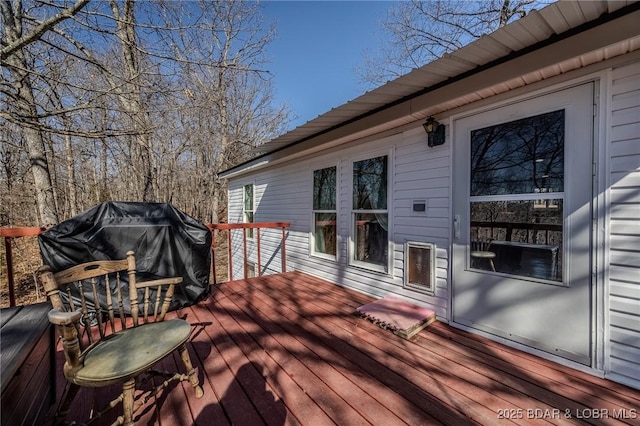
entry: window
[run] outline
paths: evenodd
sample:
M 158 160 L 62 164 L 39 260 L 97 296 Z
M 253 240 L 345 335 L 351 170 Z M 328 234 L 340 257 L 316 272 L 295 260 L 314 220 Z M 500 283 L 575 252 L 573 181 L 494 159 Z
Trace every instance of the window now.
M 254 184 L 248 184 L 244 185 L 243 192 L 243 223 L 254 223 Z M 249 228 L 247 231 L 247 235 L 249 238 L 253 238 L 254 230 Z
M 375 158 L 359 161 L 353 163 L 353 207 L 352 212 L 353 228 L 353 248 L 352 259 L 356 264 L 361 262 L 366 266 L 373 266 L 374 269 L 387 271 L 388 265 L 388 213 L 387 198 L 388 176 L 388 156 L 381 156 Z
M 314 171 L 313 176 L 314 181 L 313 194 L 313 253 L 332 257 L 336 257 L 336 238 L 337 234 L 336 221 L 336 185 L 337 167 L 330 167 Z
M 471 240 L 470 263 L 471 268 L 553 281 L 562 281 L 563 212 L 564 196 L 564 153 L 565 119 L 564 109 L 477 130 L 471 131 L 471 177 L 470 188 Z

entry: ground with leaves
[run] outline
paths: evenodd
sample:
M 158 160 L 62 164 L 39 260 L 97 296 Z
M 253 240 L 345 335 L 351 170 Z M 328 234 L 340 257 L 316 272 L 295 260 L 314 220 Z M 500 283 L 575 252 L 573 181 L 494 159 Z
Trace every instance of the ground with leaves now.
M 27 237 L 12 240 L 12 253 L 15 289 L 16 305 L 26 305 L 45 301 L 46 299 L 43 288 L 40 284 L 36 285 L 37 281 L 35 277 L 35 273 L 42 264 L 38 244 L 37 238 Z M 0 307 L 4 308 L 9 306 L 9 297 L 7 269 L 5 247 L 3 243 L 0 248 Z

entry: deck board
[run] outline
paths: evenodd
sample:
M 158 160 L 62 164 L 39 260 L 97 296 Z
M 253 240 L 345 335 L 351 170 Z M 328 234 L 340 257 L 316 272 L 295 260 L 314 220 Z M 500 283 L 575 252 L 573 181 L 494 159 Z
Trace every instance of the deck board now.
M 291 272 L 220 284 L 206 301 L 171 314 L 185 317 L 193 326 L 189 350 L 194 364 L 198 369 L 205 396 L 196 400 L 188 383 L 173 384 L 157 398 L 147 402 L 137 420 L 138 424 L 159 425 L 281 425 L 299 425 L 504 424 L 640 424 L 640 391 L 569 368 L 436 321 L 407 341 L 354 314 L 358 306 L 371 302 L 373 298 L 302 273 Z M 92 406 L 117 393 L 114 389 L 94 391 L 83 390 L 79 401 L 74 402 L 69 420 L 85 421 Z M 606 410 L 609 418 L 592 419 L 565 419 L 565 412 L 589 414 L 595 409 Z M 180 365 L 179 355 L 165 360 L 162 367 L 173 368 Z M 498 414 L 508 409 L 518 418 L 499 419 Z M 555 415 L 545 419 L 530 415 L 533 411 Z M 114 418 L 111 413 L 96 424 L 106 424 Z M 627 414 L 628 419 L 613 419 L 614 415 Z

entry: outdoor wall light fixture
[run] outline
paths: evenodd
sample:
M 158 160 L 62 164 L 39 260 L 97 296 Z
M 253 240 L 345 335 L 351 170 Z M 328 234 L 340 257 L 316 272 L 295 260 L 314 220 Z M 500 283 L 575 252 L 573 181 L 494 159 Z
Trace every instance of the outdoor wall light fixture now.
M 445 143 L 445 126 L 436 121 L 433 117 L 429 117 L 423 124 L 423 126 L 428 137 L 428 146 L 433 147 L 441 145 Z

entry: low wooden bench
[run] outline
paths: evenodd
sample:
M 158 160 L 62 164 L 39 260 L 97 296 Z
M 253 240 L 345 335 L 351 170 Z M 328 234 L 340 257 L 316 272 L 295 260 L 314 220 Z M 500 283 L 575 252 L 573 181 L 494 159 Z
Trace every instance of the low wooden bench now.
M 47 318 L 47 314 L 51 308 L 49 303 L 41 303 L 32 305 L 7 308 L 0 310 L 0 347 L 1 383 L 1 425 L 41 425 L 49 408 L 55 401 L 54 331 Z

